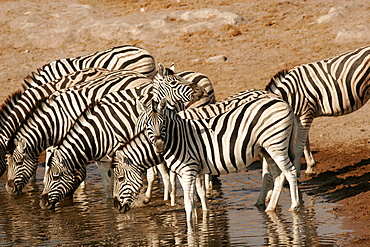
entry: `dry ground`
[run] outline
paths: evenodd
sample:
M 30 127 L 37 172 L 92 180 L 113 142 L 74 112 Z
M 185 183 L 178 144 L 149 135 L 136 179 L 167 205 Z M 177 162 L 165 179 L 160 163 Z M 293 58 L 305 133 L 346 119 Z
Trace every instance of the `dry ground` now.
M 8 1 L 0 0 L 0 65 L 1 81 L 0 100 L 2 101 L 11 93 L 20 88 L 23 77 L 40 66 L 55 59 L 77 56 L 118 45 L 131 44 L 145 48 L 151 52 L 158 61 L 168 64 L 175 62 L 178 71 L 191 70 L 204 73 L 213 81 L 218 99 L 222 99 L 232 94 L 246 89 L 257 88 L 263 89 L 273 75 L 282 69 L 288 69 L 301 64 L 323 59 L 363 46 L 370 44 L 370 34 L 364 31 L 370 28 L 370 1 L 322 0 L 302 0 L 294 1 L 272 0 L 158 0 L 154 1 L 142 0 L 93 0 L 41 1 L 31 0 Z M 347 216 L 343 226 L 355 232 L 339 237 L 348 240 L 348 246 L 368 246 L 370 242 L 370 185 L 370 145 L 369 141 L 370 125 L 370 103 L 360 110 L 344 117 L 316 119 L 310 133 L 311 142 L 317 164 L 315 178 L 304 178 L 312 188 L 312 193 L 327 196 L 328 200 L 337 202 L 340 206 L 332 210 L 339 216 Z M 182 31 L 161 36 L 157 34 L 151 39 L 150 33 L 144 39 L 140 36 L 114 37 L 103 37 L 91 31 L 88 36 L 69 34 L 71 38 L 65 37 L 63 22 L 76 28 L 91 17 L 100 18 L 99 21 L 131 16 L 133 21 L 140 22 L 140 15 L 147 16 L 153 13 L 167 13 L 178 10 L 187 11 L 208 8 L 232 12 L 244 18 L 241 23 L 222 24 L 194 31 Z M 224 55 L 228 58 L 225 62 L 209 63 L 205 59 L 216 55 Z M 184 25 L 184 20 L 167 17 L 166 22 L 175 25 Z M 57 26 L 61 30 L 52 36 L 44 31 Z M 88 6 L 89 15 L 83 15 L 81 10 Z M 323 16 L 328 19 L 319 19 Z M 326 15 L 331 11 L 332 15 Z

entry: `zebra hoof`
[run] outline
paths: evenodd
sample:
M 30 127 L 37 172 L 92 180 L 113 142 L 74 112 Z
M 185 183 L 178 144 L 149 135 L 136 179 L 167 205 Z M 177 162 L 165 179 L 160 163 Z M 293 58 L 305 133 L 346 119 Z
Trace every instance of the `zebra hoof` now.
M 309 172 L 306 171 L 305 174 L 306 177 L 311 178 L 315 176 L 316 174 L 317 173 L 313 171 Z
M 147 204 L 151 202 L 151 199 L 149 198 L 145 198 L 143 201 L 144 204 Z

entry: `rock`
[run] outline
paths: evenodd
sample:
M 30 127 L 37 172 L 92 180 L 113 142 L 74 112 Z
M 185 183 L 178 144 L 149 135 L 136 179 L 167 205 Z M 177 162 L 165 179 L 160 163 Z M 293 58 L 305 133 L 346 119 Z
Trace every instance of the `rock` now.
M 357 41 L 370 40 L 370 35 L 368 31 L 370 27 L 370 26 L 361 25 L 348 29 L 340 30 L 334 40 L 334 42 L 338 43 L 349 42 Z
M 346 8 L 342 7 L 333 7 L 329 10 L 328 14 L 322 16 L 317 19 L 316 22 L 319 24 L 327 23 L 332 21 L 336 21 L 344 18 L 345 16 Z
M 208 57 L 210 58 L 206 59 L 206 62 L 211 63 L 221 63 L 226 61 L 227 59 L 227 57 L 223 55 L 216 55 L 218 56 Z

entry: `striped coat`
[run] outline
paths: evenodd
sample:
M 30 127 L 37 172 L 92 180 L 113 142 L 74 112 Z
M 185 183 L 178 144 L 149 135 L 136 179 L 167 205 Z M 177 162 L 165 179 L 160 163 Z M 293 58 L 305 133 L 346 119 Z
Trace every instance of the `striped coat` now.
M 313 168 L 315 164 L 309 146 L 308 135 L 310 127 L 314 118 L 322 116 L 338 116 L 348 114 L 357 110 L 363 106 L 370 98 L 370 46 L 366 46 L 334 57 L 316 62 L 298 66 L 288 71 L 281 71 L 271 79 L 271 82 L 267 85 L 266 90 L 277 94 L 290 104 L 299 120 L 299 130 L 297 139 L 296 156 L 301 158 L 305 144 L 306 146 L 305 154 L 307 165 L 306 173 L 314 173 Z M 295 162 L 297 169 L 300 169 L 300 159 L 297 158 Z

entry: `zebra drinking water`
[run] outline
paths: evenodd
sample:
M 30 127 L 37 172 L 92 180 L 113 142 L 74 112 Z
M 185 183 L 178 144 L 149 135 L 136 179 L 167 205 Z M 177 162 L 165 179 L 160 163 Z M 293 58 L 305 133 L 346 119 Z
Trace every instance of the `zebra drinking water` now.
M 142 131 L 139 134 L 128 142 L 122 141 L 122 147 L 115 154 L 116 158 L 114 172 L 115 176 L 114 187 L 114 206 L 120 211 L 127 211 L 130 205 L 139 192 L 142 184 L 141 177 L 144 171 L 148 171 L 157 162 L 155 161 L 162 157 L 156 153 L 149 143 Z M 252 89 L 232 96 L 224 100 L 201 107 L 189 108 L 177 114 L 185 119 L 197 119 L 208 118 L 215 116 L 232 108 L 250 101 L 265 97 L 276 97 L 276 96 L 266 91 Z M 209 183 L 209 178 L 206 173 L 204 177 L 198 177 L 200 185 L 196 188 L 201 188 L 203 191 L 198 191 L 198 195 L 202 198 L 202 208 L 207 209 L 203 186 L 207 187 L 207 183 Z M 175 201 L 173 200 L 175 197 L 174 178 L 170 180 L 172 185 L 171 206 L 175 205 Z M 142 115 L 137 122 L 138 129 L 145 129 L 142 122 Z M 133 175 L 132 178 L 141 179 L 135 181 L 129 178 L 124 178 L 125 174 L 130 177 L 130 171 L 141 176 Z M 156 85 L 156 90 L 160 90 L 167 85 Z M 172 92 L 167 87 L 166 93 L 161 93 L 162 96 Z M 124 167 L 130 168 L 129 171 L 125 171 Z
M 40 204 L 41 208 L 50 208 L 54 207 L 56 203 L 74 191 L 81 182 L 85 179 L 86 174 L 86 162 L 90 160 L 98 160 L 107 155 L 110 156 L 120 144 L 116 136 L 120 136 L 121 140 L 129 141 L 135 134 L 135 121 L 139 115 L 137 109 L 137 99 L 128 94 L 125 100 L 113 103 L 103 102 L 99 103 L 91 108 L 86 110 L 74 124 L 57 146 L 48 148 L 52 149 L 47 166 L 49 166 L 45 181 L 45 186 Z M 186 85 L 180 85 L 175 88 L 182 94 L 173 95 L 175 100 L 182 99 L 186 101 L 196 100 L 199 95 L 193 95 L 193 90 Z M 152 96 L 152 94 L 142 95 L 147 102 Z M 168 83 L 173 79 L 178 80 L 179 78 L 170 76 Z
M 62 93 L 56 91 L 56 96 L 51 96 L 45 101 L 40 103 L 38 107 L 33 111 L 15 133 L 10 133 L 7 150 L 15 154 L 10 163 L 8 176 L 7 189 L 9 193 L 20 193 L 23 188 L 26 184 L 31 176 L 35 173 L 39 154 L 48 147 L 58 142 L 68 131 L 71 126 L 85 109 L 99 101 L 105 95 L 112 92 L 133 88 L 144 85 L 138 92 L 140 95 L 142 90 L 152 84 L 152 80 L 141 74 L 131 71 L 115 71 L 107 75 L 85 83 L 88 84 L 81 88 L 78 85 L 72 88 L 69 88 Z
M 13 132 L 28 113 L 37 102 L 43 99 L 59 88 L 68 87 L 70 82 L 76 82 L 89 79 L 88 74 L 92 80 L 92 73 L 99 71 L 125 69 L 138 71 L 151 78 L 154 76 L 156 70 L 155 61 L 151 54 L 144 49 L 133 46 L 127 45 L 115 47 L 84 56 L 57 60 L 45 65 L 40 69 L 33 73 L 24 80 L 23 90 L 19 90 L 8 98 L 2 106 L 0 110 L 0 121 L 1 131 L 5 128 L 9 128 L 9 124 Z M 0 177 L 6 171 L 5 157 L 5 148 L 6 138 L 0 138 Z M 28 95 L 23 96 L 30 102 L 24 101 L 25 105 L 20 105 L 16 107 L 23 95 L 24 90 Z M 55 88 L 51 87 L 37 87 L 46 84 L 52 85 L 59 84 Z M 35 88 L 33 92 L 27 90 Z M 90 72 L 85 70 L 90 68 Z M 77 72 L 81 70 L 85 72 Z
M 194 210 L 194 199 L 195 179 L 198 174 L 207 174 L 218 175 L 237 171 L 249 165 L 260 152 L 266 159 L 270 165 L 277 165 L 281 171 L 280 173 L 271 172 L 274 178 L 274 187 L 272 197 L 266 211 L 275 210 L 285 177 L 288 181 L 290 186 L 292 202 L 290 210 L 297 210 L 300 204 L 298 196 L 297 176 L 295 168 L 292 163 L 295 140 L 295 117 L 291 108 L 286 102 L 276 97 L 268 98 L 264 97 L 238 106 L 212 118 L 196 120 L 185 120 L 176 114 L 183 109 L 181 102 L 169 108 L 165 97 L 158 104 L 153 101 L 153 106 L 145 108 L 144 121 L 139 123 L 145 122 L 149 139 L 154 146 L 157 152 L 163 153 L 167 166 L 179 175 L 184 191 L 185 208 L 188 222 L 191 221 Z

